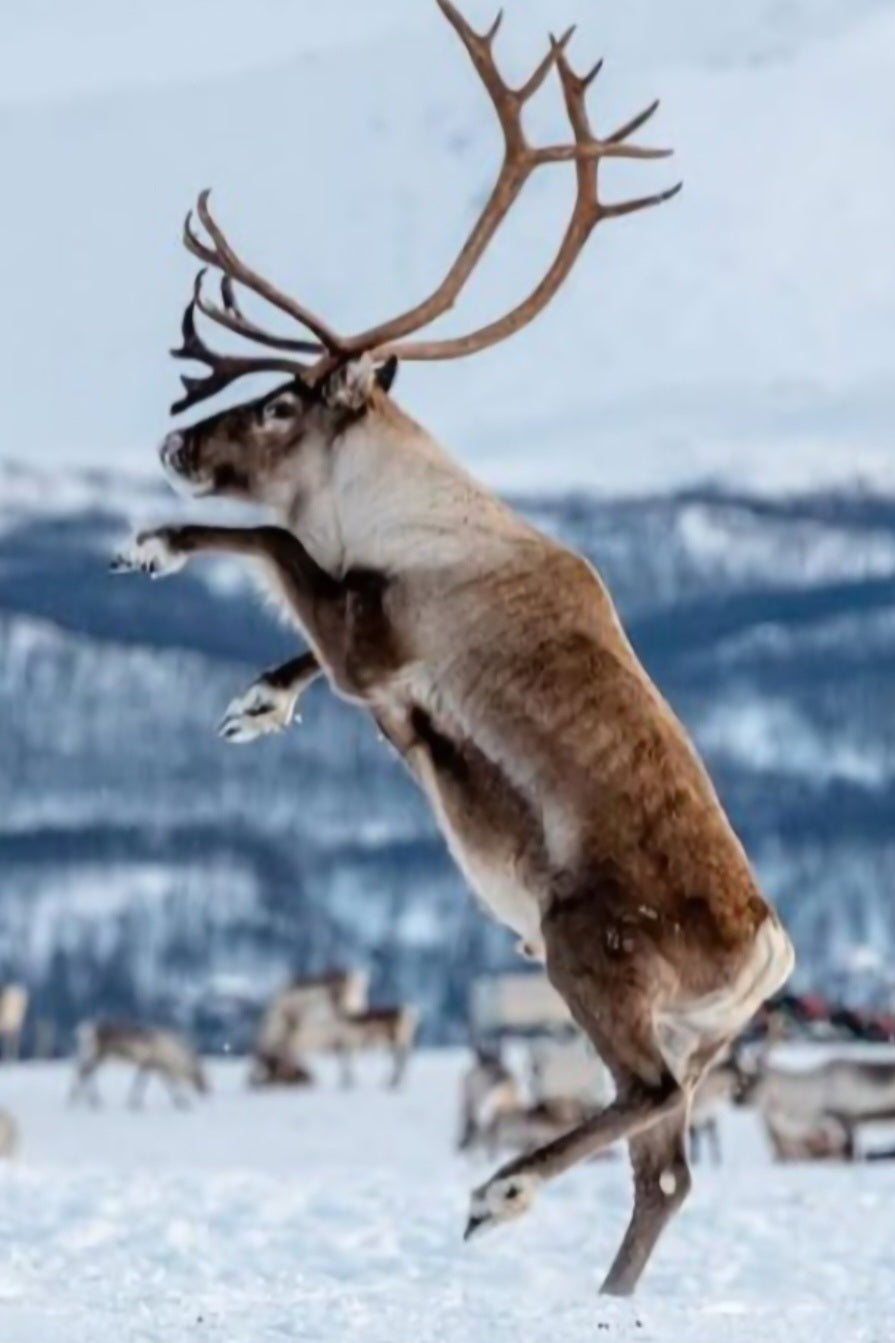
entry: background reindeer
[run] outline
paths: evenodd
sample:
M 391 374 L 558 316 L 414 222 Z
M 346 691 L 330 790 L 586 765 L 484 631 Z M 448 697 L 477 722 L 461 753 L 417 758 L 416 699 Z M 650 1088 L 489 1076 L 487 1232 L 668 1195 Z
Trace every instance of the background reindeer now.
M 206 298 L 199 278 L 184 317 L 180 357 L 204 362 L 211 372 L 187 379 L 176 412 L 194 406 L 249 372 L 279 372 L 289 378 L 271 393 L 170 434 L 160 452 L 167 472 L 188 492 L 257 502 L 274 510 L 281 527 L 165 527 L 141 535 L 113 566 L 159 575 L 176 571 L 197 553 L 227 552 L 259 561 L 312 650 L 254 687 L 256 720 L 266 699 L 273 713 L 321 669 L 338 694 L 368 709 L 427 795 L 455 860 L 482 901 L 538 959 L 613 1074 L 617 1098 L 605 1109 L 541 1150 L 507 1164 L 472 1195 L 467 1237 L 526 1212 L 541 1184 L 620 1139 L 628 1140 L 634 1174 L 634 1212 L 603 1290 L 632 1292 L 664 1226 L 688 1194 L 686 1131 L 690 1098 L 703 1073 L 792 970 L 792 945 L 762 895 L 695 750 L 634 654 L 599 576 L 584 560 L 538 532 L 470 478 L 389 396 L 400 360 L 452 360 L 485 349 L 531 323 L 563 285 L 597 224 L 669 201 L 678 188 L 611 205 L 597 190 L 601 160 L 659 157 L 629 139 L 655 112 L 654 104 L 602 139 L 591 128 L 585 95 L 599 68 L 577 76 L 564 54 L 572 32 L 555 41 L 532 76 L 517 90 L 504 83 L 493 55 L 499 19 L 485 35 L 474 32 L 448 0 L 438 5 L 460 38 L 498 116 L 505 155 L 495 186 L 456 261 L 430 298 L 390 320 L 348 337 L 241 261 L 200 196 L 198 211 L 208 242 L 187 223 L 186 246 L 223 278 L 220 304 Z M 557 162 L 574 165 L 576 196 L 570 223 L 547 274 L 511 312 L 469 335 L 437 340 L 406 338 L 450 309 L 534 170 Z M 535 148 L 523 133 L 523 107 L 555 69 L 572 129 L 572 143 Z M 236 302 L 237 283 L 297 320 L 313 339 L 284 338 L 262 329 Z M 196 312 L 274 352 L 255 357 L 215 354 L 196 330 Z
M 172 1101 L 179 1109 L 187 1106 L 189 1091 L 202 1095 L 209 1091 L 206 1076 L 196 1052 L 184 1037 L 175 1031 L 107 1021 L 85 1022 L 78 1028 L 76 1069 L 69 1098 L 71 1103 L 86 1097 L 94 1107 L 100 1103 L 95 1074 L 100 1066 L 113 1059 L 134 1064 L 136 1071 L 129 1098 L 132 1109 L 142 1104 L 150 1076 L 155 1075 L 165 1082 Z
M 714 1166 L 721 1165 L 722 1155 L 718 1117 L 721 1109 L 732 1102 L 740 1085 L 740 1074 L 734 1062 L 724 1061 L 706 1072 L 695 1089 L 691 1102 L 689 1125 L 689 1153 L 694 1164 L 702 1159 L 703 1149 L 709 1149 Z
M 28 990 L 24 985 L 13 983 L 0 986 L 0 1042 L 2 1042 L 2 1057 L 7 1060 L 16 1059 L 19 1055 L 22 1031 L 27 1013 L 29 1000 Z
M 392 1068 L 387 1084 L 393 1089 L 398 1088 L 403 1081 L 417 1031 L 418 1014 L 410 1004 L 366 1009 L 362 1012 L 349 1014 L 333 1023 L 327 1047 L 333 1050 L 340 1059 L 343 1086 L 352 1087 L 355 1081 L 355 1057 L 358 1052 L 381 1048 L 389 1051 L 392 1061 Z
M 250 1080 L 255 1086 L 269 1083 L 303 1085 L 313 1081 L 311 1075 L 299 1060 L 295 1045 L 296 1037 L 302 1026 L 317 1022 L 328 1023 L 347 1014 L 362 1011 L 367 1003 L 368 977 L 364 971 L 333 970 L 314 977 L 294 977 L 284 990 L 274 997 L 264 1014 L 254 1048 L 254 1058 Z
M 463 1074 L 460 1085 L 460 1120 L 457 1149 L 464 1153 L 482 1144 L 492 1154 L 498 1149 L 497 1133 L 501 1116 L 506 1113 L 515 1114 L 523 1108 L 523 1099 L 517 1079 L 502 1058 L 499 1048 L 480 1045 L 475 1049 L 473 1061 Z
M 0 1158 L 10 1158 L 16 1155 L 19 1144 L 19 1136 L 18 1127 L 11 1114 L 4 1110 L 0 1109 Z
M 739 1104 L 754 1107 L 761 1116 L 777 1159 L 794 1159 L 817 1154 L 811 1149 L 815 1147 L 824 1155 L 851 1156 L 857 1129 L 863 1125 L 895 1120 L 895 1060 L 876 1060 L 860 1058 L 834 1058 L 809 1068 L 785 1068 L 770 1063 L 765 1049 L 750 1066 L 741 1060 L 738 1065 L 739 1076 L 735 1099 Z

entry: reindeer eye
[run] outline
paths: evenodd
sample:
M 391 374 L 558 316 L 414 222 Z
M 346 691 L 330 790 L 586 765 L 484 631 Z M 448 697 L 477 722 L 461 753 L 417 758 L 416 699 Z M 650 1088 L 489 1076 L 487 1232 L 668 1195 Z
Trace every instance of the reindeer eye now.
M 295 406 L 292 398 L 282 398 L 265 405 L 263 413 L 265 421 L 276 420 L 286 420 L 293 418 Z
M 519 1197 L 521 1193 L 521 1190 L 519 1186 L 511 1185 L 505 1191 L 506 1199 L 513 1200 Z

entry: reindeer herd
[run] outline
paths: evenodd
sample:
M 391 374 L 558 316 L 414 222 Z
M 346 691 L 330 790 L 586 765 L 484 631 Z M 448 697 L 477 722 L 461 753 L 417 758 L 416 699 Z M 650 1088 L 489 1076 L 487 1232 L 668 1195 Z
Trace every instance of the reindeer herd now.
M 254 1086 L 291 1084 L 308 1085 L 313 1079 L 305 1061 L 308 1054 L 332 1054 L 339 1059 L 343 1087 L 352 1087 L 355 1081 L 355 1056 L 362 1051 L 380 1049 L 389 1052 L 392 1064 L 388 1085 L 395 1089 L 401 1084 L 416 1035 L 418 1013 L 408 1004 L 370 1008 L 367 1002 L 367 976 L 361 972 L 334 971 L 315 978 L 296 978 L 273 999 L 263 1018 L 255 1047 L 251 1079 Z
M 470 1024 L 477 1032 L 484 1025 L 492 1038 L 475 1043 L 459 1081 L 459 1122 L 455 1148 L 465 1157 L 512 1155 L 519 1159 L 563 1138 L 612 1104 L 613 1082 L 609 1072 L 542 977 L 530 974 L 492 978 L 473 985 Z M 821 1061 L 783 1065 L 774 1054 L 790 1044 L 773 1015 L 763 1037 L 739 1042 L 702 1077 L 692 1096 L 688 1116 L 688 1149 L 691 1162 L 722 1164 L 722 1116 L 738 1109 L 752 1111 L 761 1126 L 769 1152 L 776 1162 L 895 1160 L 895 1149 L 867 1139 L 895 1126 L 895 1051 L 878 1048 L 844 1054 L 833 1044 L 807 1046 L 807 1055 L 823 1053 Z M 294 977 L 272 998 L 260 1019 L 245 1081 L 251 1089 L 279 1087 L 309 1088 L 317 1084 L 311 1063 L 327 1054 L 337 1061 L 341 1087 L 355 1086 L 355 1055 L 368 1051 L 387 1052 L 392 1063 L 384 1080 L 391 1090 L 401 1086 L 416 1037 L 417 1015 L 412 1006 L 369 1007 L 367 974 L 359 970 L 335 970 L 315 977 Z M 117 1062 L 134 1068 L 127 1104 L 134 1109 L 142 1107 L 150 1080 L 155 1077 L 177 1109 L 210 1092 L 207 1068 L 185 1035 L 173 1029 L 98 1019 L 79 1025 L 69 1103 L 101 1104 L 96 1074 L 108 1064 Z M 8 1061 L 17 1054 L 28 1001 L 27 991 L 20 985 L 0 986 L 0 1032 Z M 15 1156 L 21 1142 L 14 1117 L 0 1108 L 0 1158 Z M 594 1156 L 614 1155 L 608 1148 Z
M 688 1118 L 689 1158 L 695 1165 L 707 1155 L 716 1167 L 722 1163 L 721 1118 L 734 1109 L 751 1110 L 761 1126 L 769 1153 L 779 1163 L 837 1160 L 841 1162 L 895 1160 L 895 1052 L 886 1050 L 883 1058 L 835 1055 L 817 1062 L 785 1065 L 771 1062 L 769 1050 L 740 1046 L 705 1074 L 693 1095 Z M 542 1052 L 549 1061 L 549 1071 L 538 1069 L 536 1050 L 530 1051 L 527 1083 L 521 1067 L 512 1068 L 499 1044 L 477 1045 L 460 1082 L 459 1152 L 483 1151 L 493 1156 L 503 1149 L 523 1154 L 557 1137 L 606 1107 L 608 1090 L 597 1059 L 589 1058 L 580 1040 L 570 1044 L 550 1040 Z M 889 1129 L 889 1146 L 880 1146 L 873 1138 Z

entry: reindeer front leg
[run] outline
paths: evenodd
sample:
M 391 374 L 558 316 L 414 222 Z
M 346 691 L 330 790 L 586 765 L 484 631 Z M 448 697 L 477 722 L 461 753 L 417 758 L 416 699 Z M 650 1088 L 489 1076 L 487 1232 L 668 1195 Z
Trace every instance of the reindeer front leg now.
M 266 671 L 241 695 L 232 700 L 226 710 L 218 729 L 219 735 L 232 744 L 248 743 L 262 736 L 283 731 L 294 721 L 301 721 L 296 711 L 299 699 L 309 685 L 323 673 L 315 653 L 308 652 L 278 667 Z
M 280 730 L 290 721 L 300 694 L 322 671 L 321 662 L 339 661 L 344 645 L 344 591 L 342 585 L 321 568 L 292 533 L 277 527 L 237 528 L 186 525 L 167 526 L 140 533 L 110 564 L 114 573 L 143 571 L 155 579 L 180 571 L 194 554 L 207 553 L 239 555 L 262 561 L 298 625 L 321 654 L 308 653 L 264 674 L 243 696 L 229 705 L 220 732 L 230 741 L 245 741 L 264 732 Z

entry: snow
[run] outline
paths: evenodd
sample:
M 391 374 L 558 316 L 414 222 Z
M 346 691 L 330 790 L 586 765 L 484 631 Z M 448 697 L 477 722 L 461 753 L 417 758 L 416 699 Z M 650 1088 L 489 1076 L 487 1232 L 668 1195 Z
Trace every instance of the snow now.
M 394 1095 L 380 1088 L 386 1061 L 368 1059 L 359 1091 L 343 1094 L 329 1076 L 314 1093 L 267 1095 L 245 1091 L 243 1060 L 215 1065 L 213 1098 L 189 1113 L 172 1112 L 163 1094 L 150 1092 L 145 1112 L 125 1110 L 126 1072 L 101 1076 L 105 1107 L 97 1113 L 65 1109 L 66 1071 L 60 1064 L 0 1068 L 0 1104 L 14 1112 L 22 1130 L 22 1151 L 10 1169 L 0 1169 L 0 1318 L 4 1343 L 194 1343 L 197 1339 L 355 1343 L 441 1343 L 453 1339 L 479 1343 L 591 1343 L 595 1336 L 656 1343 L 813 1343 L 888 1343 L 893 1305 L 891 1246 L 895 1223 L 891 1167 L 772 1167 L 749 1115 L 725 1115 L 723 1168 L 697 1168 L 694 1195 L 665 1237 L 634 1302 L 603 1301 L 595 1291 L 623 1230 L 629 1198 L 626 1164 L 614 1159 L 578 1169 L 543 1192 L 527 1218 L 466 1247 L 460 1239 L 469 1187 L 487 1177 L 488 1163 L 462 1161 L 451 1154 L 460 1054 L 417 1055 L 406 1092 Z
M 608 60 L 593 100 L 598 123 L 608 128 L 657 95 L 664 103 L 645 140 L 677 147 L 675 163 L 607 167 L 607 195 L 654 189 L 682 175 L 686 191 L 662 211 L 601 228 L 569 287 L 533 328 L 499 349 L 454 368 L 404 368 L 398 392 L 403 402 L 487 479 L 505 488 L 653 489 L 698 478 L 738 479 L 769 490 L 861 480 L 895 488 L 890 349 L 895 320 L 895 255 L 892 250 L 895 12 L 884 0 L 626 0 L 591 12 L 575 0 L 517 0 L 500 36 L 501 61 L 513 79 L 532 67 L 548 29 L 581 18 L 573 49 L 580 64 L 602 53 Z M 315 7 L 274 0 L 216 0 L 213 23 L 205 0 L 162 0 L 137 8 L 106 0 L 8 0 L 0 9 L 0 161 L 3 165 L 4 246 L 0 253 L 0 402 L 4 407 L 4 455 L 31 462 L 155 470 L 154 451 L 177 380 L 166 351 L 173 341 L 193 269 L 179 245 L 180 220 L 201 186 L 214 184 L 219 215 L 245 255 L 345 328 L 361 326 L 421 297 L 446 268 L 494 175 L 500 149 L 487 102 L 434 3 L 351 0 Z M 462 330 L 517 300 L 555 250 L 572 189 L 569 171 L 539 173 L 446 329 Z M 563 131 L 556 90 L 532 109 L 531 135 L 547 140 Z M 470 18 L 481 25 L 493 14 L 491 0 L 465 0 Z

